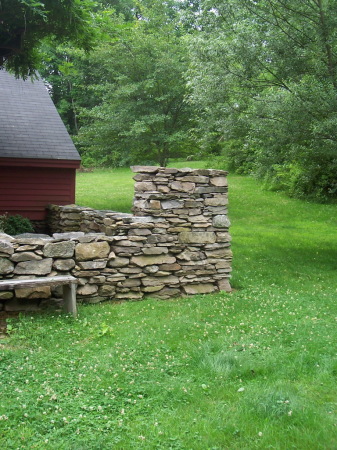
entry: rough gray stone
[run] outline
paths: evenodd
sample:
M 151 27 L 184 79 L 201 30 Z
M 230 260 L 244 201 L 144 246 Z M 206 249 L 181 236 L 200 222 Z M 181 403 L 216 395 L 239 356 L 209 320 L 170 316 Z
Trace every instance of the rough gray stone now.
M 42 258 L 42 256 L 40 256 L 33 252 L 19 252 L 21 253 L 16 253 L 12 255 L 11 260 L 14 262 L 19 262 L 35 260 L 41 260 Z
M 184 231 L 179 234 L 179 242 L 187 244 L 202 244 L 215 243 L 216 241 L 216 236 L 214 232 L 192 232 Z
M 170 186 L 172 188 L 170 189 L 176 190 L 182 192 L 187 192 L 191 193 L 194 192 L 195 188 L 195 183 L 187 182 L 173 181 Z
M 146 255 L 158 255 L 167 254 L 168 252 L 168 248 L 166 247 L 146 247 L 142 249 L 142 252 Z
M 189 175 L 191 176 L 187 176 L 181 177 L 179 181 L 186 182 L 191 182 L 196 183 L 207 184 L 209 181 L 209 177 L 198 175 Z
M 205 255 L 201 252 L 194 252 L 187 250 L 186 250 L 181 253 L 177 255 L 177 259 L 181 260 L 192 261 L 199 261 L 205 259 Z
M 142 299 L 144 295 L 142 292 L 137 292 L 129 291 L 127 292 L 121 292 L 117 293 L 114 297 L 116 299 L 131 299 L 133 300 Z
M 227 196 L 222 195 L 221 197 L 217 197 L 207 198 L 205 200 L 205 205 L 207 206 L 211 206 L 215 207 L 220 206 L 224 206 L 228 205 L 228 200 Z
M 147 293 L 153 293 L 159 291 L 165 287 L 165 285 L 161 284 L 160 286 L 160 284 L 156 286 L 147 286 L 143 288 L 143 291 Z
M 211 177 L 210 180 L 210 184 L 219 187 L 223 187 L 228 185 L 227 178 L 225 177 L 219 176 L 215 176 L 217 177 Z
M 21 299 L 32 299 L 49 298 L 51 294 L 51 290 L 49 286 L 38 286 L 31 288 L 27 288 L 15 289 L 15 294 L 16 298 Z
M 45 275 L 50 274 L 50 273 L 52 269 L 52 265 L 53 261 L 52 258 L 48 258 L 38 261 L 29 261 L 19 262 L 16 266 L 14 272 L 15 274 L 26 275 Z
M 10 241 L 6 240 L 0 240 L 0 253 L 11 255 L 14 253 L 14 249 L 13 245 Z
M 95 260 L 93 261 L 82 261 L 78 262 L 79 267 L 84 270 L 89 270 L 104 269 L 107 265 L 107 260 Z
M 110 247 L 107 241 L 102 242 L 82 243 L 77 244 L 75 248 L 76 260 L 81 261 L 107 258 L 110 252 Z
M 170 276 L 154 277 L 146 277 L 142 278 L 142 284 L 145 286 L 156 286 L 162 284 L 166 285 L 177 284 L 179 283 L 179 278 L 173 275 L 168 275 Z
M 69 232 L 67 233 L 55 233 L 53 234 L 53 238 L 58 239 L 65 239 L 63 240 L 72 239 L 76 239 L 84 236 L 84 232 Z
M 68 271 L 74 268 L 75 266 L 75 261 L 72 259 L 59 259 L 54 261 L 53 266 L 56 270 L 63 271 Z
M 7 241 L 11 242 L 15 240 L 15 238 L 5 233 L 0 233 L 0 240 L 3 241 Z
M 125 267 L 129 265 L 130 261 L 130 259 L 128 258 L 121 257 L 117 257 L 114 259 L 109 260 L 108 265 L 109 267 L 114 268 Z
M 230 221 L 226 215 L 218 215 L 213 217 L 213 226 L 216 228 L 226 228 L 230 227 L 231 224 Z
M 86 284 L 86 285 L 78 287 L 77 289 L 77 293 L 80 295 L 84 295 L 83 296 L 96 294 L 98 290 L 98 288 L 96 285 L 92 285 Z
M 184 286 L 183 287 L 184 290 L 186 294 L 194 294 L 192 295 L 199 294 L 205 294 L 214 292 L 216 290 L 216 286 L 210 283 L 205 283 L 201 284 L 191 284 Z
M 0 291 L 0 301 L 3 300 L 5 300 L 13 298 L 14 294 L 12 291 Z
M 232 292 L 232 287 L 231 289 L 230 283 L 228 279 L 223 279 L 218 281 L 218 286 L 220 291 L 231 292 Z
M 14 269 L 14 265 L 9 259 L 0 257 L 0 274 L 6 275 L 7 274 L 12 273 Z
M 76 242 L 70 241 L 63 241 L 61 242 L 50 242 L 44 246 L 43 251 L 44 256 L 51 258 L 70 258 L 74 255 L 75 243 Z
M 135 185 L 135 191 L 156 191 L 156 186 L 153 182 L 149 182 L 143 181 L 145 182 L 136 182 Z
M 136 166 L 131 166 L 131 168 L 132 172 L 136 173 L 140 172 L 145 173 L 149 173 L 153 174 L 157 173 L 160 168 L 159 166 L 146 166 L 134 165 Z
M 177 208 L 181 208 L 183 206 L 182 202 L 181 202 L 177 200 L 163 200 L 161 203 L 162 208 L 166 210 L 171 209 Z
M 163 263 L 170 264 L 174 263 L 176 262 L 176 258 L 171 256 L 166 255 L 144 256 L 135 256 L 131 258 L 131 263 L 136 265 L 142 267 L 150 265 L 165 264 Z
M 104 297 L 113 297 L 116 291 L 116 287 L 112 285 L 105 284 L 105 285 L 99 287 L 98 291 L 99 295 L 100 295 Z

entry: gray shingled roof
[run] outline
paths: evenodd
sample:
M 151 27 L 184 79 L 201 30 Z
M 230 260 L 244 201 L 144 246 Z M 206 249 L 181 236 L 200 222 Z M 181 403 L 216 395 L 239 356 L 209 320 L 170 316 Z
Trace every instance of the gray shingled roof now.
M 43 82 L 39 80 L 35 81 L 18 79 L 4 70 L 0 70 L 0 157 L 17 158 L 51 159 L 56 160 L 80 160 L 80 157 L 56 109 Z

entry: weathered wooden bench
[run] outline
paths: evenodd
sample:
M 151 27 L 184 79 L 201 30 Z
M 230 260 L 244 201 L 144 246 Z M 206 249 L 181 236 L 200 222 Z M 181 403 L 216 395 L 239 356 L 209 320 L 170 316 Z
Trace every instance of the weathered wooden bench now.
M 16 279 L 0 280 L 0 290 L 10 290 L 24 288 L 33 288 L 39 286 L 48 286 L 53 287 L 61 285 L 63 286 L 63 291 L 64 307 L 67 312 L 71 313 L 75 318 L 77 315 L 76 292 L 77 279 L 69 275 L 64 276 L 46 277 L 33 278 L 29 279 Z

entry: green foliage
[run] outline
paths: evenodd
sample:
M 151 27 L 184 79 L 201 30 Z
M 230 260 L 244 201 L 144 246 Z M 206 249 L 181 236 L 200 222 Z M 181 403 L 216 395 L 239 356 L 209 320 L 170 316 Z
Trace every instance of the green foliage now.
M 12 236 L 19 234 L 25 233 L 29 233 L 34 232 L 34 227 L 29 219 L 20 215 L 11 215 L 5 214 L 0 216 L 0 231 Z
M 40 45 L 45 38 L 54 39 L 58 42 L 67 42 L 88 50 L 92 48 L 95 36 L 91 12 L 95 3 L 91 0 L 49 0 L 40 1 L 36 0 L 1 0 L 0 7 L 1 18 L 0 25 L 0 43 L 5 59 L 7 58 L 6 67 L 14 71 L 17 76 L 26 77 L 35 73 L 40 65 L 42 57 L 40 50 Z
M 63 314 L 28 314 L 11 321 L 11 334 L 0 342 L 0 390 L 5 401 L 0 403 L 0 430 L 2 447 L 7 448 L 34 447 L 49 450 L 57 448 L 92 449 L 110 448 L 123 449 L 264 449 L 268 448 L 329 449 L 335 448 L 336 414 L 336 366 L 335 343 L 336 256 L 335 209 L 333 205 L 312 204 L 289 198 L 279 193 L 261 191 L 254 179 L 230 175 L 230 212 L 232 223 L 234 260 L 233 293 L 196 296 L 166 301 L 153 300 L 80 306 L 78 320 Z M 120 175 L 122 197 L 132 196 L 132 184 L 124 187 L 125 169 L 118 169 L 102 182 L 108 191 L 111 180 Z M 91 186 L 99 183 L 99 177 L 94 173 L 88 174 L 86 191 L 90 196 Z M 111 195 L 112 209 L 118 209 L 118 196 Z
M 167 164 L 168 159 L 190 153 L 192 145 L 188 130 L 191 125 L 191 107 L 185 102 L 186 88 L 183 76 L 187 63 L 182 42 L 175 35 L 148 32 L 145 26 L 139 23 L 136 27 L 125 31 L 113 46 L 98 49 L 92 58 L 95 66 L 100 60 L 101 68 L 101 80 L 104 81 L 101 103 L 94 108 L 82 110 L 82 121 L 86 121 L 75 140 L 84 158 L 93 158 L 98 166 L 120 166 L 135 163 L 158 163 L 163 166 Z
M 336 129 L 337 121 L 337 60 L 335 50 L 337 40 L 335 31 L 337 20 L 334 1 L 318 2 L 293 0 L 287 3 L 279 0 L 253 2 L 248 0 L 240 1 L 235 0 L 216 2 L 203 0 L 203 15 L 200 20 L 203 31 L 190 39 L 190 45 L 192 62 L 189 72 L 189 83 L 192 89 L 191 100 L 199 110 L 199 134 L 205 142 L 215 131 L 223 142 L 241 142 L 242 147 L 236 151 L 225 151 L 231 166 L 242 172 L 250 172 L 295 196 L 314 197 L 327 200 L 336 197 L 337 139 Z

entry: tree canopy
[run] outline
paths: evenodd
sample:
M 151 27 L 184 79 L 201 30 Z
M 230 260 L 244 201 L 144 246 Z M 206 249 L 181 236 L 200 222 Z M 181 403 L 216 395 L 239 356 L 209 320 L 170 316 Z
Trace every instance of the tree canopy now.
M 189 72 L 189 83 L 192 89 L 191 99 L 200 112 L 200 133 L 207 139 L 212 139 L 222 143 L 223 154 L 233 169 L 246 173 L 253 173 L 265 179 L 275 188 L 282 188 L 294 195 L 326 198 L 337 195 L 337 131 L 337 98 L 336 94 L 337 72 L 337 36 L 336 32 L 337 10 L 335 1 L 305 0 L 261 0 L 252 2 L 248 0 L 231 0 L 216 2 L 205 0 L 202 21 L 203 31 L 191 38 L 190 47 L 192 62 Z
M 85 163 L 95 165 L 117 165 L 142 162 L 156 162 L 165 165 L 170 157 L 203 152 L 205 157 L 216 158 L 216 164 L 237 172 L 251 174 L 264 180 L 266 186 L 287 191 L 290 195 L 326 199 L 337 197 L 337 8 L 335 0 L 105 0 L 45 0 L 2 0 L 0 4 L 1 21 L 0 29 L 3 57 L 17 75 L 25 76 L 36 69 L 38 60 L 43 57 L 42 75 L 50 82 L 54 101 L 68 129 L 76 141 Z M 89 54 L 82 50 L 89 50 L 94 45 L 95 50 Z
M 92 0 L 41 0 L 1 0 L 0 5 L 0 65 L 5 64 L 7 68 L 12 69 L 17 76 L 25 77 L 36 72 L 42 57 L 39 51 L 41 43 L 45 38 L 55 39 L 59 42 L 67 42 L 88 50 L 92 48 L 94 40 L 94 32 L 92 26 L 92 13 L 94 5 Z

